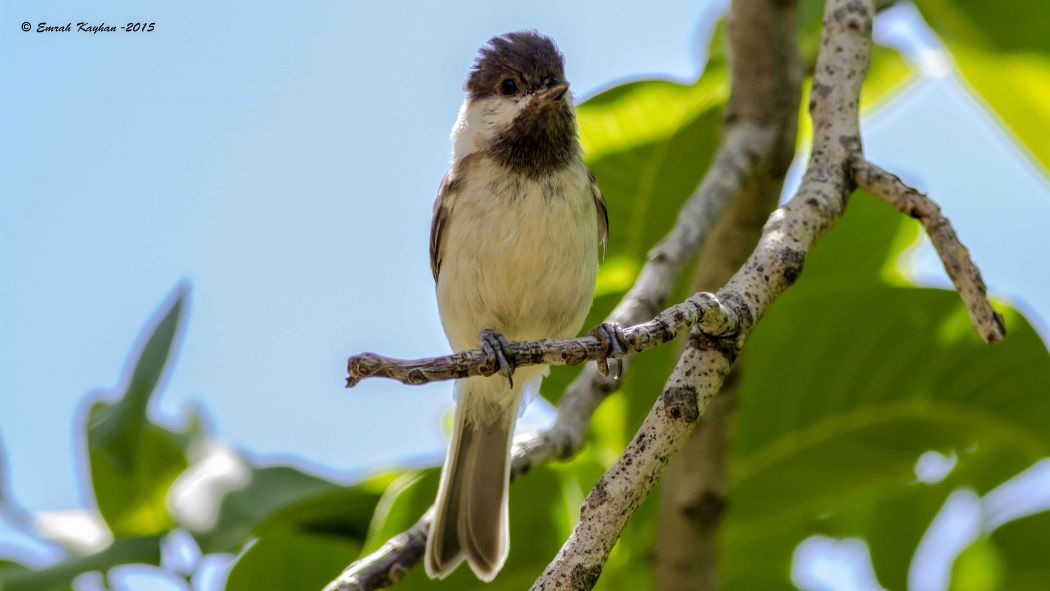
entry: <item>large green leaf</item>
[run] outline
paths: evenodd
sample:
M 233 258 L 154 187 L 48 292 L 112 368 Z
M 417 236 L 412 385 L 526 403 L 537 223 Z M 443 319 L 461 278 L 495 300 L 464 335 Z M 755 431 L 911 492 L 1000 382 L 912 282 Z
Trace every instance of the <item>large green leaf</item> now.
M 854 195 L 844 218 L 815 248 L 798 283 L 763 317 L 745 351 L 731 467 L 732 501 L 725 525 L 723 563 L 727 588 L 790 589 L 790 560 L 795 546 L 811 534 L 861 535 L 870 541 L 873 561 L 884 585 L 901 588 L 914 547 L 948 493 L 957 485 L 987 490 L 1050 452 L 1050 355 L 1037 334 L 1018 313 L 1002 306 L 1011 333 L 1003 345 L 984 346 L 973 332 L 957 294 L 950 291 L 906 287 L 889 263 L 915 233 L 915 224 L 866 195 Z M 930 448 L 958 455 L 958 464 L 950 479 L 935 487 L 916 483 L 913 470 L 917 457 Z M 761 551 L 768 569 L 753 569 L 755 551 Z
M 915 552 L 927 529 L 950 495 L 962 486 L 983 494 L 1028 467 L 1028 458 L 1005 445 L 996 446 L 986 441 L 984 445 L 954 452 L 962 459 L 944 479 L 935 483 L 911 482 L 871 498 L 861 498 L 854 500 L 852 508 L 841 513 L 852 515 L 853 519 L 842 526 L 842 534 L 864 537 L 870 548 L 873 565 L 883 585 L 891 589 L 906 589 L 908 572 Z
M 290 467 L 278 466 L 253 469 L 250 481 L 242 488 L 226 494 L 221 501 L 217 522 L 209 530 L 192 532 L 204 552 L 234 552 L 253 537 L 272 531 L 293 529 L 339 536 L 360 544 L 365 538 L 371 516 L 382 492 L 395 477 L 391 474 L 378 475 L 353 486 L 342 486 Z
M 609 248 L 603 268 L 614 268 L 626 257 L 636 269 L 650 247 L 665 235 L 673 224 L 681 204 L 697 186 L 712 156 L 727 88 L 724 67 L 711 65 L 697 83 L 686 85 L 665 81 L 632 82 L 606 91 L 581 104 L 578 110 L 582 141 L 588 164 L 596 175 L 609 209 L 610 227 Z M 620 292 L 630 285 L 620 282 Z
M 994 569 L 1000 565 L 1001 580 L 997 589 L 1024 591 L 1040 591 L 1046 589 L 1050 583 L 1050 563 L 1046 559 L 1046 552 L 1050 545 L 1050 512 L 1044 512 L 1007 523 L 990 534 L 988 541 L 995 551 L 995 560 L 1002 563 L 991 562 L 986 568 Z
M 248 591 L 271 590 L 275 591 L 314 590 L 321 589 L 340 572 L 353 558 L 359 550 L 359 543 L 341 536 L 291 530 L 280 530 L 266 534 L 250 546 L 238 559 L 231 570 L 225 587 L 226 591 Z
M 918 456 L 927 449 L 955 450 L 962 469 L 970 459 L 969 449 L 1005 448 L 1020 465 L 1050 455 L 1050 400 L 1045 391 L 1050 379 L 1050 358 L 1038 336 L 1017 313 L 1006 311 L 1012 334 L 1005 345 L 989 349 L 971 335 L 965 314 L 951 311 L 958 306 L 953 293 L 934 290 L 872 287 L 815 294 L 780 306 L 762 322 L 767 336 L 753 340 L 745 356 L 749 366 L 763 369 L 746 373 L 741 384 L 741 405 L 732 470 L 732 501 L 726 525 L 727 578 L 738 578 L 739 588 L 752 588 L 749 548 L 776 536 L 781 573 L 786 575 L 793 545 L 814 533 L 839 533 L 818 520 L 843 517 L 857 507 L 922 489 L 914 483 L 913 467 Z M 894 538 L 897 546 L 915 543 L 939 506 L 936 498 L 926 500 L 910 520 L 884 513 L 861 533 L 872 535 L 872 528 L 880 524 L 892 529 L 882 536 Z M 890 311 L 905 311 L 906 321 L 894 321 L 889 313 L 875 313 L 881 305 Z M 886 565 L 878 547 L 873 547 L 876 565 Z M 896 561 L 895 580 L 906 566 Z M 806 330 L 805 318 L 821 323 Z M 810 347 L 797 343 L 803 333 Z
M 924 17 L 940 36 L 951 52 L 962 75 L 980 97 L 984 99 L 1014 136 L 1027 147 L 1045 170 L 1050 170 L 1050 116 L 1050 3 L 1040 0 L 916 0 Z
M 174 524 L 166 506 L 167 492 L 174 480 L 187 466 L 184 437 L 151 423 L 148 418 L 149 403 L 166 365 L 179 324 L 186 293 L 185 289 L 180 288 L 159 321 L 150 329 L 149 336 L 134 362 L 125 392 L 116 403 L 95 402 L 89 411 L 87 428 L 88 452 L 93 488 L 99 511 L 116 536 L 141 536 L 164 532 Z

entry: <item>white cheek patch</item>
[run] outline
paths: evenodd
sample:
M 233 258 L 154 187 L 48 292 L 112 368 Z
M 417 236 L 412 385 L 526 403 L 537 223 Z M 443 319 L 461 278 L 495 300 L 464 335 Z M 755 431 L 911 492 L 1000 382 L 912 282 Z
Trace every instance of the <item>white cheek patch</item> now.
M 457 160 L 478 150 L 502 131 L 507 129 L 518 115 L 529 103 L 530 97 L 518 97 L 514 100 L 500 97 L 492 97 L 472 102 L 468 99 L 461 106 L 457 120 L 453 127 L 451 135 L 454 142 L 453 158 Z

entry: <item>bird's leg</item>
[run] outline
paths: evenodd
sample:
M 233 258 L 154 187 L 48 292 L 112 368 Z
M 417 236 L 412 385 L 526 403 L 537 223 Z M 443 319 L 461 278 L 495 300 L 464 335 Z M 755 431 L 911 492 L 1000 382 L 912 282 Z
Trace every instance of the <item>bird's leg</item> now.
M 619 361 L 625 356 L 627 346 L 622 325 L 611 322 L 605 322 L 588 331 L 588 335 L 600 340 L 606 355 L 596 361 L 598 373 L 606 377 L 609 373 L 608 359 L 612 358 L 618 360 L 614 379 L 619 380 L 622 374 L 623 362 Z
M 515 368 L 514 364 L 510 362 L 506 355 L 505 350 L 509 343 L 505 336 L 501 333 L 493 329 L 483 329 L 480 334 L 479 339 L 481 348 L 488 356 L 490 363 L 499 367 L 498 373 L 506 377 L 511 387 L 513 387 L 513 375 Z

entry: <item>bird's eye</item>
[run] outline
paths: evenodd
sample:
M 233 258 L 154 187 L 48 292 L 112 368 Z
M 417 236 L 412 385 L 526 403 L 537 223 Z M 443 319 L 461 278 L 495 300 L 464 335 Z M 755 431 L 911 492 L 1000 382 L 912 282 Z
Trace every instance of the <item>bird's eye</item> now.
M 506 79 L 501 83 L 500 88 L 500 92 L 504 95 L 514 95 L 517 91 L 517 86 L 514 80 L 510 79 Z

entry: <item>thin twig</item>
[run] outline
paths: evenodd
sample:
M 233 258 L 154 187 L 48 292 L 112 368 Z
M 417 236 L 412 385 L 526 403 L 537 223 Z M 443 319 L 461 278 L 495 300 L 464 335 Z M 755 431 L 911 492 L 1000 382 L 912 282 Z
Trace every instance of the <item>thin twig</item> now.
M 370 353 L 362 354 L 349 358 L 347 388 L 368 377 L 385 377 L 412 385 L 479 375 L 488 376 L 495 374 L 498 368 L 495 355 L 490 356 L 479 348 L 439 357 L 403 360 Z M 668 308 L 649 321 L 623 328 L 624 348 L 627 354 L 639 352 L 673 340 L 686 329 L 696 325 L 708 334 L 723 336 L 736 332 L 739 323 L 733 310 L 710 293 L 698 293 L 680 303 Z M 573 365 L 606 357 L 608 352 L 597 338 L 590 335 L 566 339 L 547 339 L 510 342 L 502 348 L 506 357 L 514 367 L 533 365 Z
M 1006 331 L 1003 316 L 994 310 L 987 298 L 987 289 L 980 272 L 964 245 L 960 242 L 948 219 L 943 216 L 938 205 L 926 195 L 902 182 L 900 178 L 862 157 L 856 157 L 851 162 L 854 178 L 858 186 L 893 206 L 899 211 L 916 219 L 922 223 L 952 282 L 964 303 L 974 329 L 986 343 L 997 343 L 1003 341 Z

